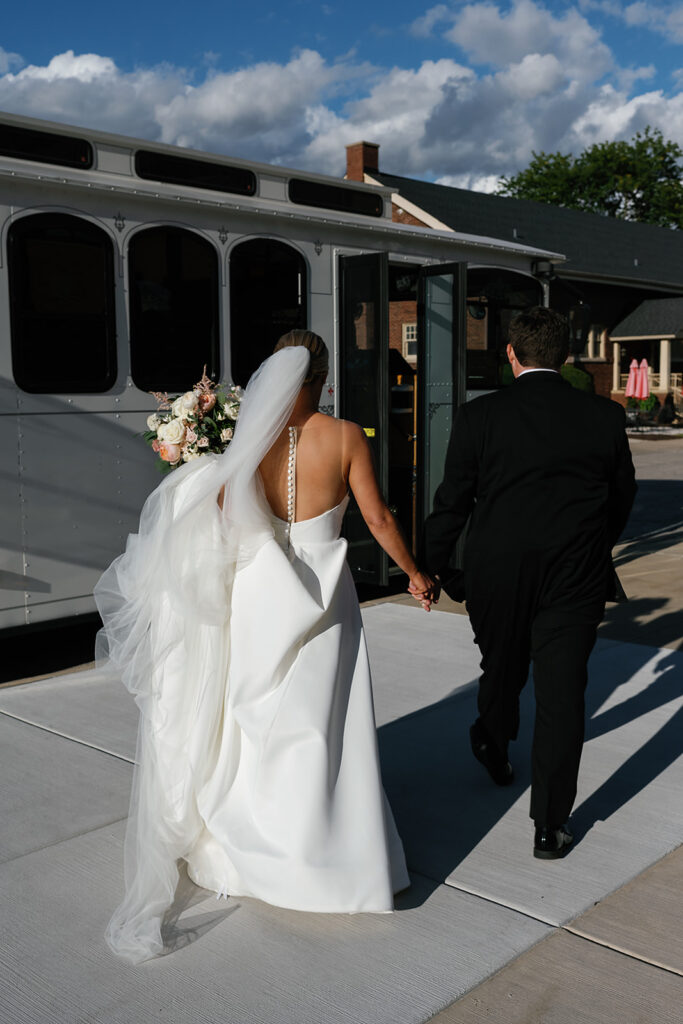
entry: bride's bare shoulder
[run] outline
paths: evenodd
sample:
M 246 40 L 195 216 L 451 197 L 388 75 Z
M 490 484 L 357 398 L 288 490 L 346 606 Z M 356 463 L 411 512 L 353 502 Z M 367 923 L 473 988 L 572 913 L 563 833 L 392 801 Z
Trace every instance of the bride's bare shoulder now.
M 362 429 L 354 422 L 346 420 L 324 413 L 316 412 L 307 422 L 307 426 L 312 429 L 328 431 L 332 434 L 335 433 L 347 435 L 354 434 Z

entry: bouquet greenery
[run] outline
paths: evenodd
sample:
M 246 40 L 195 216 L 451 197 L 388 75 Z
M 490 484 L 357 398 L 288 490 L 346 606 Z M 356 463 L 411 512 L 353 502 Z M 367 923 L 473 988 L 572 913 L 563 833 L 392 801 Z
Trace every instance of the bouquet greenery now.
M 232 439 L 244 391 L 238 386 L 217 384 L 207 377 L 205 368 L 200 381 L 190 390 L 181 395 L 171 396 L 164 392 L 151 392 L 158 404 L 157 411 L 147 418 L 147 430 L 142 434 L 145 440 L 159 456 L 162 472 L 209 453 L 223 453 Z

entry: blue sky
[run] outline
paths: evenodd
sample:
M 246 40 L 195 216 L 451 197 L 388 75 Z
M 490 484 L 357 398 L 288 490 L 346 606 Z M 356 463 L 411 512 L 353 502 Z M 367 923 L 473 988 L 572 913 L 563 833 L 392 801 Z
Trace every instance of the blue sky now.
M 0 28 L 0 109 L 333 174 L 343 173 L 345 144 L 363 138 L 380 143 L 381 165 L 387 171 L 489 190 L 500 176 L 526 166 L 533 150 L 577 152 L 597 140 L 629 137 L 650 123 L 683 145 L 683 6 L 667 1 L 578 0 L 572 3 L 511 0 L 429 3 L 294 0 L 277 4 L 174 0 L 97 5 L 79 0 L 60 6 L 39 0 L 14 6 Z

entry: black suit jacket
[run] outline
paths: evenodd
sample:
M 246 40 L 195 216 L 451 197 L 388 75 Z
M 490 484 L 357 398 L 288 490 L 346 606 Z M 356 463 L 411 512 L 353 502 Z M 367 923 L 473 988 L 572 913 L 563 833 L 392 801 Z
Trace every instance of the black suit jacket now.
M 625 431 L 625 412 L 617 403 L 573 389 L 559 374 L 539 371 L 522 375 L 511 386 L 462 405 L 457 411 L 446 459 L 444 478 L 436 493 L 433 512 L 426 520 L 423 541 L 423 559 L 429 572 L 439 574 L 449 595 L 463 601 L 468 571 L 505 574 L 506 564 L 532 556 L 560 564 L 572 559 L 577 577 L 588 586 L 600 573 L 608 601 L 624 596 L 611 564 L 611 550 L 625 526 L 636 493 L 635 475 Z M 465 575 L 454 568 L 455 544 L 469 519 L 469 526 L 465 543 Z

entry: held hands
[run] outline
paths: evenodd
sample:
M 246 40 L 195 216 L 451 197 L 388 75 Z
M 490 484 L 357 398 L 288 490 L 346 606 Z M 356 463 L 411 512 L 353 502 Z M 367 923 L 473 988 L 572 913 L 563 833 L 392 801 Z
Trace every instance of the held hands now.
M 410 577 L 408 591 L 414 599 L 420 603 L 425 611 L 429 612 L 432 603 L 437 604 L 440 592 L 440 584 L 432 579 L 428 574 L 417 571 Z

